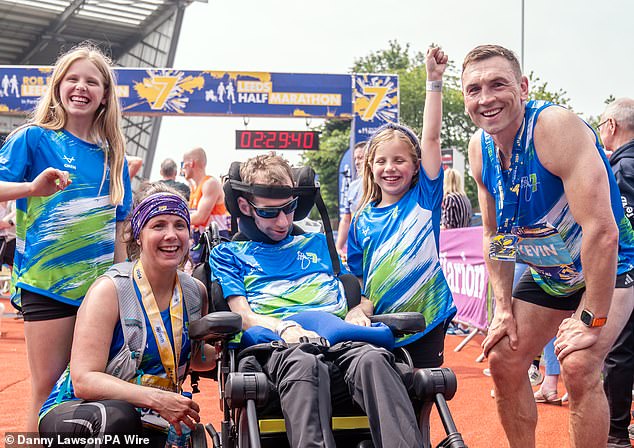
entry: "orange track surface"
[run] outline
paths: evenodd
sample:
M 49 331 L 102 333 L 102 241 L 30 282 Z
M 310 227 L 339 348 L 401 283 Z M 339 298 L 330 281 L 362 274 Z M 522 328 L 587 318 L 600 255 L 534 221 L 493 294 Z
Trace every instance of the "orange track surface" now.
M 476 359 L 480 353 L 481 336 L 477 336 L 467 346 L 457 353 L 452 350 L 464 339 L 458 336 L 447 336 L 445 366 L 454 369 L 458 378 L 458 392 L 449 404 L 454 420 L 465 441 L 470 448 L 492 448 L 509 446 L 497 418 L 494 401 L 491 397 L 492 380 L 481 372 L 487 363 L 475 363 Z M 30 391 L 29 376 L 23 331 L 23 322 L 6 314 L 1 323 L 0 355 L 0 448 L 4 446 L 3 432 L 8 431 L 22 431 L 25 424 L 25 412 Z M 547 448 L 569 446 L 567 428 L 568 406 L 538 405 L 539 419 L 537 430 L 537 446 Z M 201 405 L 202 422 L 212 422 L 218 430 L 220 417 L 217 386 L 212 380 L 203 379 L 200 386 L 202 393 L 193 398 Z M 443 426 L 434 410 L 432 424 L 432 441 L 436 444 L 444 438 Z M 8 301 L 2 300 L 8 311 L 12 310 Z

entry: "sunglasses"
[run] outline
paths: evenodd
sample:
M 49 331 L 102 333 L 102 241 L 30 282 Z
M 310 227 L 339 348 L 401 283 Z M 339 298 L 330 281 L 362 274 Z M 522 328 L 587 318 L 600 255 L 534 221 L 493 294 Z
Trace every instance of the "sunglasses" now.
M 272 219 L 278 217 L 280 212 L 282 212 L 287 215 L 291 214 L 297 209 L 298 205 L 298 198 L 296 197 L 290 201 L 282 205 L 278 206 L 273 206 L 259 207 L 254 204 L 248 200 L 247 201 L 253 208 L 257 216 L 266 219 Z

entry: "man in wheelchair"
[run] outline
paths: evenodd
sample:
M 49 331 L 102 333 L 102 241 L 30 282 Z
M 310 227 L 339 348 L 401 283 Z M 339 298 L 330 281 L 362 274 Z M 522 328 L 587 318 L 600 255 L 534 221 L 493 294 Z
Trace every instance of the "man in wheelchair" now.
M 249 240 L 223 243 L 212 249 L 210 259 L 212 281 L 218 281 L 231 310 L 241 315 L 244 338 L 255 332 L 259 338 L 283 340 L 260 367 L 277 389 L 291 447 L 335 447 L 331 426 L 332 406 L 351 398 L 368 416 L 372 442 L 375 447 L 420 447 L 423 440 L 404 380 L 411 383 L 411 375 L 400 371 L 393 354 L 385 348 L 363 342 L 343 341 L 326 348 L 308 341 L 321 337 L 291 317 L 306 311 L 319 311 L 344 319 L 348 312 L 343 284 L 334 272 L 345 271 L 339 260 L 334 270 L 325 235 L 313 233 L 292 235 L 293 219 L 301 199 L 294 195 L 293 174 L 290 165 L 280 156 L 269 154 L 255 157 L 242 164 L 239 173 L 242 183 L 254 187 L 251 193 L 241 192 L 236 199 L 240 215 L 240 230 Z M 243 358 L 240 367 L 246 369 L 253 359 Z M 360 331 L 372 331 L 372 328 L 358 327 Z

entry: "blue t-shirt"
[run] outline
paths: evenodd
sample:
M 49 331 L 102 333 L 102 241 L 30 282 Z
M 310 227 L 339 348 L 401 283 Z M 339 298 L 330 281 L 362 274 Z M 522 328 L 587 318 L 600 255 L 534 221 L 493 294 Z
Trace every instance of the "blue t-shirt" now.
M 220 282 L 225 298 L 238 295 L 246 298 L 252 310 L 257 314 L 274 316 L 281 319 L 305 311 L 324 311 L 344 318 L 348 310 L 342 283 L 334 276 L 325 236 L 317 233 L 309 233 L 301 235 L 288 237 L 276 244 L 269 244 L 251 241 L 229 242 L 218 245 L 210 252 L 211 280 Z M 340 264 L 342 272 L 347 272 L 344 267 Z
M 79 305 L 90 285 L 114 263 L 115 222 L 124 220 L 131 208 L 132 198 L 128 169 L 125 163 L 123 173 L 124 196 L 123 203 L 116 207 L 110 204 L 110 169 L 105 164 L 104 152 L 99 146 L 83 141 L 64 130 L 56 131 L 48 130 L 35 126 L 29 126 L 19 131 L 8 140 L 0 150 L 0 180 L 11 182 L 33 181 L 45 168 L 52 167 L 69 172 L 72 183 L 64 190 L 47 197 L 29 197 L 16 200 L 16 223 L 17 235 L 12 284 L 16 286 L 12 295 L 13 303 L 20 307 L 19 287 L 73 305 Z
M 561 179 L 548 171 L 540 162 L 534 143 L 534 129 L 541 111 L 555 104 L 544 101 L 529 101 L 525 108 L 525 127 L 524 163 L 518 172 L 520 184 L 517 192 L 509 191 L 511 169 L 501 172 L 507 195 L 519 195 L 517 218 L 511 232 L 518 235 L 517 260 L 530 266 L 533 277 L 543 290 L 553 296 L 569 296 L 585 286 L 581 262 L 582 228 L 574 219 L 569 206 Z M 604 152 L 595 135 L 595 146 L 602 159 L 609 180 L 611 206 L 619 231 L 619 248 L 617 273 L 622 274 L 634 269 L 634 235 L 629 220 L 625 217 L 618 187 Z M 482 180 L 487 189 L 496 200 L 496 212 L 500 211 L 500 197 L 497 186 L 496 166 L 499 162 L 492 138 L 483 131 L 481 138 L 483 164 L 482 169 Z
M 423 313 L 427 324 L 426 331 L 399 340 L 397 346 L 417 340 L 456 312 L 451 293 L 441 268 L 438 256 L 441 206 L 443 191 L 443 171 L 433 180 L 429 179 L 421 165 L 417 183 L 397 203 L 384 207 L 377 207 L 370 203 L 353 217 L 348 242 L 348 265 L 353 274 L 363 278 L 364 294 L 374 305 L 374 314 L 380 314 L 411 311 Z
M 146 343 L 139 369 L 143 374 L 157 376 L 163 378 L 167 377 L 150 324 L 145 308 L 142 306 L 147 334 Z M 40 419 L 56 406 L 65 402 L 73 400 L 79 400 L 75 395 L 71 377 L 69 365 L 57 381 L 52 391 L 39 412 Z M 183 332 L 179 362 L 178 376 L 181 382 L 184 378 L 191 353 L 191 347 L 188 330 L 189 320 L 186 307 L 183 302 Z M 118 321 L 114 331 L 109 353 L 108 362 L 114 358 L 124 344 L 124 336 L 120 321 Z M 160 312 L 162 321 L 171 344 L 174 344 L 170 314 L 170 307 Z M 135 285 L 135 290 L 137 298 L 142 305 L 141 295 Z

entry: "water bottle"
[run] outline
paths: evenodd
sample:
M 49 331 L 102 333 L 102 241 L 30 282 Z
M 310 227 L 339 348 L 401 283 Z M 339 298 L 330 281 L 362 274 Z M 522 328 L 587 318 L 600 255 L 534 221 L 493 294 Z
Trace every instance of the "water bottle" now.
M 170 425 L 169 429 L 166 443 L 164 448 L 185 448 L 190 447 L 191 429 L 187 425 L 182 422 L 177 422 L 180 426 L 182 435 L 181 433 L 180 437 L 175 430 L 174 425 Z M 187 397 L 191 399 L 193 395 L 189 392 L 182 392 L 182 395 Z
M 179 422 L 181 429 L 182 435 L 179 436 L 176 432 L 174 425 L 170 425 L 166 443 L 164 448 L 185 448 L 190 446 L 190 442 L 191 430 L 188 426 L 181 422 Z

